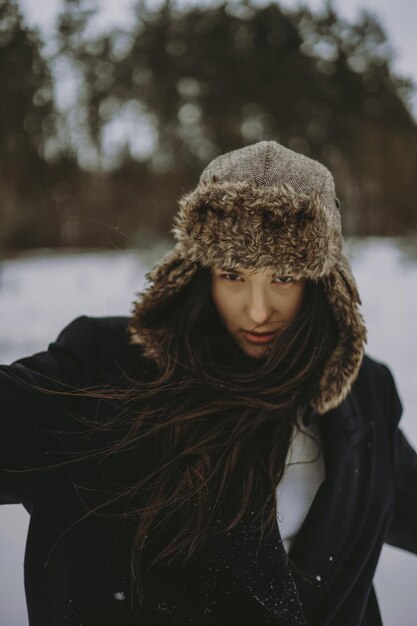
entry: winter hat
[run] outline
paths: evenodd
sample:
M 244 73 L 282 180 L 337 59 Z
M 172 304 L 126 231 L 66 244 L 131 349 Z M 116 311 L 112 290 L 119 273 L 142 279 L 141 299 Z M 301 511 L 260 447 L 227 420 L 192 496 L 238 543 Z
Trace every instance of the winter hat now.
M 343 250 L 339 204 L 335 194 L 334 178 L 326 167 L 273 141 L 264 141 L 218 156 L 205 168 L 195 189 L 181 198 L 172 231 L 176 239 L 176 245 L 163 261 L 147 274 L 149 285 L 133 305 L 133 312 L 128 328 L 131 343 L 143 345 L 143 355 L 163 365 L 168 331 L 156 324 L 156 312 L 169 305 L 170 300 L 189 283 L 199 266 L 210 268 L 217 266 L 230 268 L 241 267 L 259 269 L 269 266 L 275 268 L 278 274 L 320 281 L 338 324 L 339 340 L 322 371 L 316 396 L 310 399 L 311 407 L 321 414 L 339 405 L 349 392 L 361 366 L 366 338 L 366 328 L 359 310 L 360 300 L 355 280 Z

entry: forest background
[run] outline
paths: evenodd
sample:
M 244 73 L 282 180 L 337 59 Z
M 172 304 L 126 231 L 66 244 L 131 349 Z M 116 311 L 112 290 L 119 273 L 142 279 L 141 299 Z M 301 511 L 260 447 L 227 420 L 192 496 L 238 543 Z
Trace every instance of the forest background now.
M 314 12 L 309 7 L 284 8 L 276 1 L 261 6 L 249 1 L 179 8 L 174 2 L 151 3 L 137 2 L 128 26 L 97 34 L 93 27 L 97 9 L 89 0 L 63 0 L 52 38 L 44 42 L 38 30 L 28 27 L 14 0 L 0 0 L 0 160 L 0 256 L 8 257 L 33 248 L 116 248 L 140 247 L 168 234 L 178 197 L 193 187 L 202 168 L 217 154 L 263 139 L 272 139 L 325 163 L 336 177 L 345 235 L 409 236 L 413 242 L 417 232 L 417 178 L 414 173 L 417 156 L 417 129 L 410 105 L 413 82 L 393 69 L 394 51 L 376 14 L 364 11 L 348 22 L 330 1 Z M 57 81 L 64 81 L 75 95 L 73 107 L 57 106 Z

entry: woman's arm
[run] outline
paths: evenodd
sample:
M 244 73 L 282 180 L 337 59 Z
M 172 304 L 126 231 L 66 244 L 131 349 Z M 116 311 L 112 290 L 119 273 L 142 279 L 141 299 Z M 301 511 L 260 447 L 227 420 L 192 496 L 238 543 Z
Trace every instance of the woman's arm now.
M 75 319 L 62 330 L 55 342 L 51 343 L 47 350 L 18 360 L 10 365 L 0 365 L 0 503 L 26 503 L 51 477 L 51 471 L 41 470 L 49 465 L 63 460 L 69 433 L 82 429 L 82 423 L 70 416 L 82 414 L 86 400 L 76 397 L 53 395 L 40 391 L 37 387 L 42 387 L 52 391 L 68 391 L 75 387 L 83 387 L 94 377 L 97 361 L 97 349 L 96 332 L 92 318 L 82 316 Z M 23 471 L 31 468 L 41 468 L 33 471 Z
M 392 374 L 388 370 L 391 388 L 391 415 L 394 421 L 393 450 L 393 455 L 396 485 L 396 504 L 393 519 L 386 539 L 386 543 L 417 554 L 417 454 L 398 425 L 402 414 L 402 406 Z

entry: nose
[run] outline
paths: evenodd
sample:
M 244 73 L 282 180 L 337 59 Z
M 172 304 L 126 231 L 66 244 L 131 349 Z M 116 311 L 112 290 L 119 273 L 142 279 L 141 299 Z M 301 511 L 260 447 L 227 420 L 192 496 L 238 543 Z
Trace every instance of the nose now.
M 260 289 L 256 289 L 250 293 L 247 308 L 247 314 L 250 320 L 253 322 L 254 326 L 264 324 L 268 322 L 272 316 L 273 312 L 272 304 L 264 291 Z

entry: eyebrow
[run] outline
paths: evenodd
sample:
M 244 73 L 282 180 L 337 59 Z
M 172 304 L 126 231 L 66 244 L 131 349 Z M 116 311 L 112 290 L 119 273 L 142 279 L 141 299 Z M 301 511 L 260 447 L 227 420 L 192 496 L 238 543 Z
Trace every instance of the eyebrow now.
M 241 271 L 237 269 L 233 268 L 220 267 L 219 270 L 219 271 L 223 272 L 239 274 L 239 275 L 244 276 L 245 274 Z M 279 272 L 275 271 L 271 271 L 271 276 L 278 276 L 280 275 Z M 292 277 L 292 274 L 288 274 L 288 276 Z
M 240 276 L 246 276 L 246 274 L 240 270 L 239 270 L 235 268 L 226 268 L 222 267 L 221 269 L 220 267 L 220 271 L 226 273 L 236 274 Z M 252 272 L 249 272 L 249 274 L 250 276 Z

